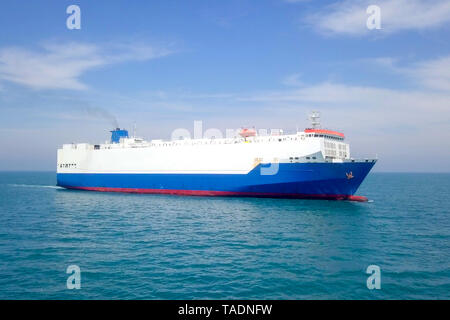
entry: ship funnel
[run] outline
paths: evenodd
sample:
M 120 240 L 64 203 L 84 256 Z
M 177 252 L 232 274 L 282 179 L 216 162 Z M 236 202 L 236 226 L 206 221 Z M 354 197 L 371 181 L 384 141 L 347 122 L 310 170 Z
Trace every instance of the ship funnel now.
M 129 138 L 128 131 L 123 129 L 117 128 L 116 129 L 111 131 L 111 143 L 119 143 L 121 138 Z

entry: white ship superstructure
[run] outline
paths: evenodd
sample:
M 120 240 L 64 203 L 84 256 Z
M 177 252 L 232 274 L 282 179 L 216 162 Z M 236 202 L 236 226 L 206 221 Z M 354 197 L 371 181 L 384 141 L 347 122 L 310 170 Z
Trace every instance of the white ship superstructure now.
M 286 135 L 279 135 L 240 137 L 217 139 L 188 139 L 172 141 L 155 140 L 147 141 L 140 138 L 130 137 L 122 137 L 118 143 L 110 142 L 98 145 L 84 143 L 76 144 L 65 144 L 62 149 L 58 149 L 58 172 L 65 173 L 88 172 L 105 172 L 174 173 L 247 173 L 260 163 L 325 162 L 337 162 L 350 161 L 350 148 L 342 137 L 331 131 L 310 129 L 309 131 Z

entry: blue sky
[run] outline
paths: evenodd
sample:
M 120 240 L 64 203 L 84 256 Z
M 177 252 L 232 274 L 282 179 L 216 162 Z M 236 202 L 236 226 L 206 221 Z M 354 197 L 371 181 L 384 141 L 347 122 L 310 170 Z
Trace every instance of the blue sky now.
M 0 7 L 0 170 L 54 170 L 58 145 L 69 142 L 101 142 L 107 140 L 113 117 L 117 118 L 120 126 L 131 128 L 136 121 L 138 134 L 147 138 L 168 138 L 175 128 L 193 129 L 193 120 L 202 120 L 204 128 L 236 128 L 247 125 L 263 128 L 282 128 L 289 130 L 308 126 L 307 115 L 311 110 L 321 110 L 324 127 L 342 130 L 346 134 L 354 156 L 378 156 L 380 160 L 375 169 L 379 171 L 450 171 L 450 2 L 446 0 L 342 1 L 293 0 L 239 1 L 230 0 L 176 1 L 6 1 Z M 68 30 L 66 8 L 73 3 L 81 7 L 81 30 Z M 381 30 L 368 30 L 366 8 L 373 3 L 381 8 Z

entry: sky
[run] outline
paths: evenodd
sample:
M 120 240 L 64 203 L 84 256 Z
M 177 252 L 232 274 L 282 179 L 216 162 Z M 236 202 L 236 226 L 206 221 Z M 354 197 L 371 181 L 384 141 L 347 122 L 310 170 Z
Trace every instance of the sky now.
M 40 0 L 20 1 L 4 0 L 0 4 L 0 170 L 56 170 L 56 149 L 64 143 L 79 142 L 101 143 L 109 139 L 109 131 L 116 125 L 132 130 L 135 122 L 138 135 L 150 139 L 169 139 L 174 129 L 185 128 L 193 132 L 194 120 L 203 121 L 203 129 L 216 128 L 222 130 L 246 126 L 291 131 L 309 126 L 308 115 L 313 109 L 321 112 L 323 127 L 344 132 L 354 157 L 379 157 L 375 171 L 418 172 L 450 172 L 450 0 L 347 0 L 341 1 L 307 0 L 252 0 L 128 1 Z M 66 11 L 71 4 L 80 7 L 80 29 L 67 29 L 67 19 L 71 16 Z M 380 28 L 369 29 L 366 24 L 372 13 L 366 10 L 371 4 L 380 8 Z

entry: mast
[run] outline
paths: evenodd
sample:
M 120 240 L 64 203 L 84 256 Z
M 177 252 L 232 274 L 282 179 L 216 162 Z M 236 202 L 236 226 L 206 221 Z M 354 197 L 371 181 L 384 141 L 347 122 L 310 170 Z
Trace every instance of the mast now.
M 320 120 L 320 112 L 316 111 L 312 111 L 310 114 L 309 119 L 311 122 L 311 124 L 313 129 L 317 129 L 321 127 Z

